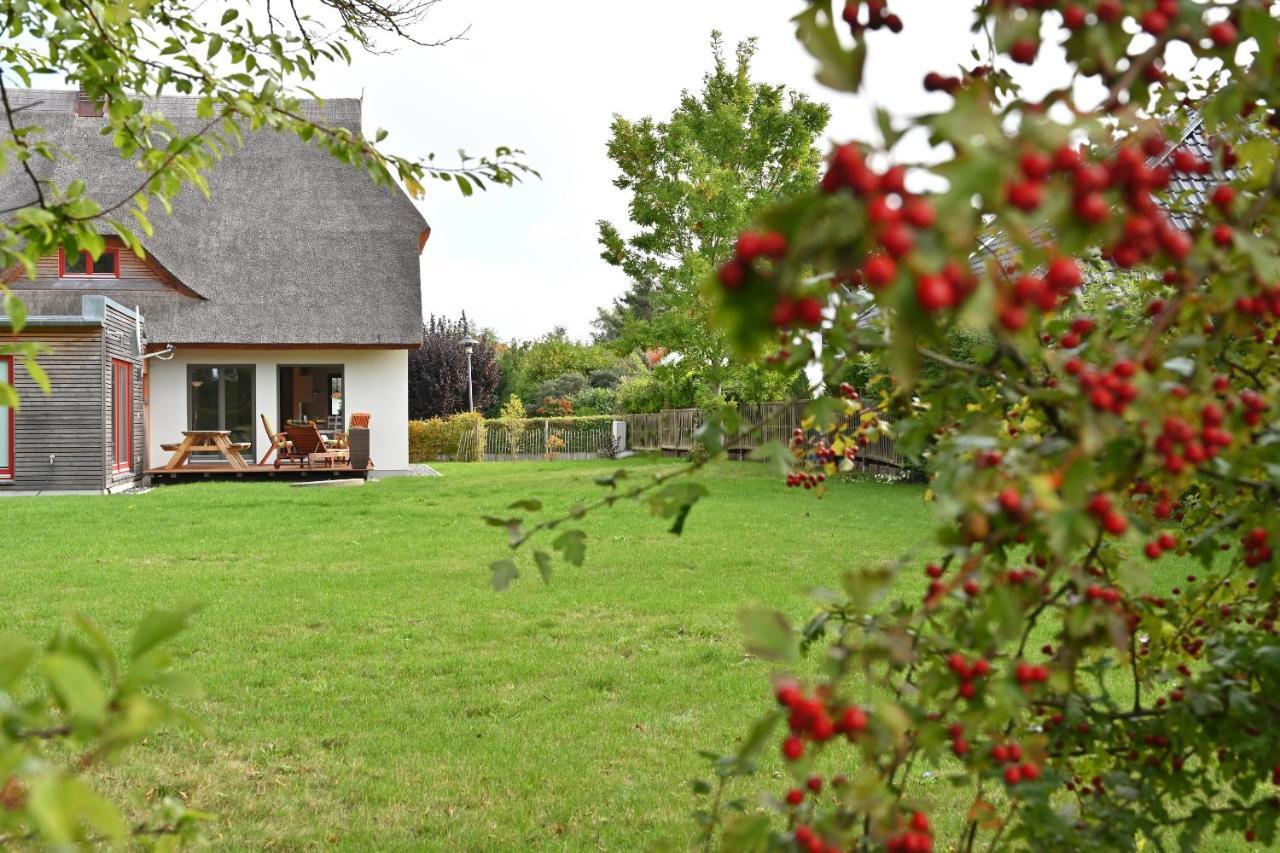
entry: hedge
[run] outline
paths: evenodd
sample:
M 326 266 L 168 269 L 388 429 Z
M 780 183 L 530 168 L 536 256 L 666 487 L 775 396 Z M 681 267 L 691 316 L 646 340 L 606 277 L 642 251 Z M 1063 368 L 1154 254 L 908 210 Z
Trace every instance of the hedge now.
M 445 418 L 434 418 L 427 420 L 409 421 L 409 454 L 411 463 L 454 460 L 459 461 L 482 461 L 485 442 L 486 421 L 477 413 L 461 413 Z

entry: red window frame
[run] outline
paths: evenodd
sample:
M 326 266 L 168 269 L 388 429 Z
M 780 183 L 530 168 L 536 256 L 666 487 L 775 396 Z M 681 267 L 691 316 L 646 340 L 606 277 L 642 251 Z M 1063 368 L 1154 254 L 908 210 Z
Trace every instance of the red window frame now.
M 85 257 L 85 273 L 67 272 L 65 250 L 60 248 L 58 252 L 59 278 L 120 278 L 120 260 L 118 247 L 107 247 L 103 249 L 102 255 L 110 255 L 113 259 L 114 272 L 110 273 L 94 273 L 93 268 L 93 260 L 87 251 L 81 252 Z
M 15 437 L 15 409 L 9 406 L 0 415 L 7 421 L 8 465 L 0 469 L 0 480 L 12 479 L 14 475 Z M 0 362 L 7 366 L 6 375 L 7 381 L 11 386 L 15 384 L 14 363 L 14 356 L 0 355 Z
M 133 420 L 133 365 L 126 361 L 112 358 L 112 427 L 113 449 L 113 472 L 118 473 L 132 470 L 134 457 L 132 428 Z

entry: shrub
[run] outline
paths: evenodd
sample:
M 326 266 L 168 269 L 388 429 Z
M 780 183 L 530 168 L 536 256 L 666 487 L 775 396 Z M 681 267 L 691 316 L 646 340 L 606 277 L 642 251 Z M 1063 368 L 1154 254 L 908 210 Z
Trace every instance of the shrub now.
M 540 401 L 548 399 L 570 398 L 589 387 L 586 376 L 580 373 L 565 373 L 543 382 L 536 387 L 534 393 L 534 399 Z
M 617 394 L 613 389 L 602 387 L 592 387 L 584 390 L 575 395 L 571 400 L 574 413 L 578 415 L 597 415 L 612 414 L 616 412 L 618 408 Z
M 616 389 L 622 380 L 622 372 L 615 368 L 604 368 L 592 371 L 588 377 L 589 384 L 592 388 L 601 389 Z

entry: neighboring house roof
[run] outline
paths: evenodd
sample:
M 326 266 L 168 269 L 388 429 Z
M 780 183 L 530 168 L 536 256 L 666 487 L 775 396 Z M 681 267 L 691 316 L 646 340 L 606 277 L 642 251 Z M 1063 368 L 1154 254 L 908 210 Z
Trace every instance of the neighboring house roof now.
M 1209 202 L 1209 196 L 1215 186 L 1221 182 L 1221 177 L 1213 174 L 1195 174 L 1176 171 L 1171 169 L 1168 189 L 1156 197 L 1156 202 L 1166 213 L 1171 224 L 1184 231 L 1192 227 L 1199 213 Z M 1200 159 L 1211 164 L 1214 160 L 1214 152 L 1204 132 L 1203 121 L 1198 115 L 1192 114 L 1180 140 L 1176 144 L 1170 145 L 1162 155 L 1148 159 L 1147 165 L 1152 167 L 1166 164 L 1178 150 L 1188 149 Z M 994 257 L 1003 265 L 1015 264 L 1019 253 L 1005 231 L 993 229 L 978 237 L 979 248 L 970 258 L 970 268 L 975 273 L 981 273 L 986 263 Z M 1031 236 L 1038 246 L 1053 237 L 1048 227 L 1032 230 Z
M 154 203 L 149 213 L 156 234 L 139 236 L 148 252 L 199 298 L 173 291 L 130 293 L 127 298 L 141 307 L 152 343 L 243 345 L 341 345 L 408 346 L 420 344 L 422 324 L 419 253 L 428 225 L 401 189 L 378 187 L 364 170 L 342 162 L 288 133 L 245 131 L 243 143 L 207 172 L 211 199 L 188 187 L 175 201 L 172 217 Z M 86 182 L 91 199 L 111 205 L 136 190 L 143 176 L 131 161 L 123 160 L 102 132 L 104 118 L 74 116 L 75 91 L 10 90 L 10 103 L 21 110 L 19 124 L 42 127 L 45 139 L 66 153 L 58 161 L 31 160 L 38 175 L 64 187 L 77 178 Z M 304 102 L 305 112 L 328 123 L 361 131 L 361 102 L 352 98 Z M 195 116 L 195 98 L 163 97 L 152 103 L 182 132 L 195 133 L 205 122 Z M 32 313 L 61 314 L 78 310 L 80 294 L 23 290 L 22 297 Z M 34 195 L 24 172 L 12 167 L 0 177 L 0 209 L 32 202 Z M 118 220 L 133 223 L 124 208 Z

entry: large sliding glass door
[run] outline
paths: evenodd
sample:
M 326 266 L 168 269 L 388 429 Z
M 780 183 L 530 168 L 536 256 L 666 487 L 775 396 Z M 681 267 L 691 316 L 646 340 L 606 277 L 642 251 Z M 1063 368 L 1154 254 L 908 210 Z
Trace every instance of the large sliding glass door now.
M 337 432 L 345 430 L 345 411 L 344 366 L 340 364 L 324 365 L 278 365 L 279 410 L 278 414 L 280 423 L 311 421 L 316 423 L 322 431 Z
M 231 441 L 249 443 L 250 448 L 242 454 L 252 458 L 256 444 L 254 370 L 253 365 L 221 365 L 217 366 L 188 366 L 189 400 L 189 428 L 195 430 L 225 430 L 231 432 Z

